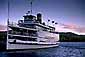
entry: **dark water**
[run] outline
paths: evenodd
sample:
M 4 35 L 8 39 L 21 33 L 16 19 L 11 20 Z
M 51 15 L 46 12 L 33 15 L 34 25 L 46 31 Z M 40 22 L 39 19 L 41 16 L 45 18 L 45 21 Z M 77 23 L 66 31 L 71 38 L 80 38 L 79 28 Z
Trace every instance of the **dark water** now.
M 46 49 L 32 50 L 21 51 L 11 52 L 0 52 L 0 57 L 85 57 L 85 42 L 61 42 L 59 46 L 60 47 Z

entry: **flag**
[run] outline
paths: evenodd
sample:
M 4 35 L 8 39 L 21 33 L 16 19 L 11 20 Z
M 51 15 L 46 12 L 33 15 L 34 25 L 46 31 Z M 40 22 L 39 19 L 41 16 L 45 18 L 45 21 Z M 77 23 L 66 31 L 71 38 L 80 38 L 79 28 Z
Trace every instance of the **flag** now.
M 49 19 L 48 22 L 50 21 Z
M 54 21 L 51 22 L 54 23 Z
M 54 24 L 59 24 L 57 22 Z
M 30 13 L 30 11 L 27 12 Z

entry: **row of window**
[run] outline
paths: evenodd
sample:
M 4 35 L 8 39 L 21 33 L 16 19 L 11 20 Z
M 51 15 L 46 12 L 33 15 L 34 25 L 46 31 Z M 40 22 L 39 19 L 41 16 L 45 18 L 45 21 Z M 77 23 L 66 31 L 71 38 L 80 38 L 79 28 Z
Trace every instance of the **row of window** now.
M 33 38 L 23 37 L 18 37 L 12 36 L 8 36 L 9 39 L 15 39 L 25 41 L 37 41 L 37 38 Z
M 28 36 L 37 36 L 37 33 L 35 32 L 27 31 L 29 32 L 23 31 L 11 31 L 13 30 L 9 31 L 9 34 L 21 35 Z

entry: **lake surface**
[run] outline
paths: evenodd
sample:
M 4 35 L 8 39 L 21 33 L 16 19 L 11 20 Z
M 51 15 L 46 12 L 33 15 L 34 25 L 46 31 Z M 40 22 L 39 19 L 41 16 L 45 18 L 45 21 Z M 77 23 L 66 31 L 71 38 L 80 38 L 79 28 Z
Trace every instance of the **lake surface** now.
M 59 46 L 58 47 L 45 49 L 33 50 L 20 51 L 12 52 L 0 52 L 0 57 L 85 57 L 85 42 L 61 42 Z

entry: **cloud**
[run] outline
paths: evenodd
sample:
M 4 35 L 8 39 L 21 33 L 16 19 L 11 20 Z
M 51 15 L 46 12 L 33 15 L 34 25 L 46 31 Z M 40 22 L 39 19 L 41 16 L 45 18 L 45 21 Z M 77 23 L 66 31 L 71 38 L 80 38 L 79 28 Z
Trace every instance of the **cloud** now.
M 0 26 L 0 31 L 7 31 L 7 26 L 1 25 Z
M 68 29 L 75 31 L 79 33 L 85 33 L 85 27 L 79 27 L 78 25 L 72 24 L 62 24 L 63 28 Z
M 72 30 L 77 28 L 78 27 L 74 24 L 62 24 L 63 28 L 65 28 L 72 29 Z
M 85 27 L 80 27 L 75 30 L 77 31 L 81 33 L 81 32 L 84 33 L 85 33 Z

